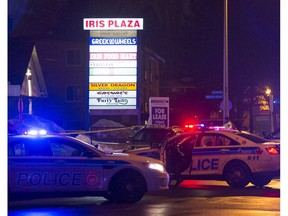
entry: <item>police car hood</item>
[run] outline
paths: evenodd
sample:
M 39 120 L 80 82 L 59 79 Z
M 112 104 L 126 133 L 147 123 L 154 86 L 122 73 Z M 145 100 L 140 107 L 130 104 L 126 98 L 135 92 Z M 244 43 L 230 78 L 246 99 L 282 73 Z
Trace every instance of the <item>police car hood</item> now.
M 127 160 L 137 162 L 150 162 L 163 164 L 162 161 L 148 157 L 140 156 L 132 154 L 124 153 L 111 153 L 109 154 L 105 154 L 105 159 L 118 160 Z

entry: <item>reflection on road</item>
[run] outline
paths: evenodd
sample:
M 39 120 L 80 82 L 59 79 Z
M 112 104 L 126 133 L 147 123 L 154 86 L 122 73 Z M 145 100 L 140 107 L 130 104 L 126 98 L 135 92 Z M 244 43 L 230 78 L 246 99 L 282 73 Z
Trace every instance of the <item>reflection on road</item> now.
M 62 198 L 46 199 L 22 200 L 14 201 L 9 203 L 9 216 L 56 216 L 61 215 L 74 216 L 83 215 L 87 216 L 91 215 L 111 216 L 115 215 L 120 216 L 148 216 L 193 215 L 214 215 L 212 214 L 223 215 L 243 216 L 250 215 L 280 215 L 280 180 L 273 180 L 270 184 L 263 188 L 257 188 L 251 184 L 243 189 L 235 189 L 227 186 L 226 182 L 216 181 L 204 181 L 192 180 L 182 182 L 179 187 L 167 190 L 147 193 L 141 201 L 135 204 L 119 204 L 109 203 L 105 198 L 99 197 Z

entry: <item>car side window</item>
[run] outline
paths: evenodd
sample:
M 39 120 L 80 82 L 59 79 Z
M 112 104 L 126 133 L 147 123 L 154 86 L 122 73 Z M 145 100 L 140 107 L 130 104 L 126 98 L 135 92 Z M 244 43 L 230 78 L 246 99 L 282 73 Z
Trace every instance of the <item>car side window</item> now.
M 172 140 L 166 144 L 165 149 L 169 148 L 173 148 L 171 147 L 176 148 L 177 146 L 178 145 L 184 143 L 184 142 L 189 140 L 190 138 L 190 136 L 182 136 L 180 137 L 176 138 L 178 139 L 174 139 Z
M 27 155 L 32 156 L 52 156 L 52 153 L 49 144 L 48 144 L 46 139 L 42 140 L 29 140 L 26 144 L 27 151 Z
M 278 133 L 273 134 L 272 138 L 275 139 L 280 139 L 280 132 Z
M 88 155 L 95 156 L 97 155 L 95 154 L 88 149 L 83 146 L 76 144 L 78 143 L 73 143 L 67 142 L 63 140 L 51 140 L 50 143 L 51 148 L 53 156 L 70 157 L 87 157 Z
M 76 148 L 70 146 L 60 142 L 54 141 L 52 142 L 50 142 L 50 144 L 53 156 L 63 156 L 65 157 L 76 156 L 78 151 Z
M 200 142 L 200 146 L 204 147 L 209 146 L 226 146 L 237 145 L 241 145 L 236 141 L 220 134 L 216 134 L 210 135 L 212 134 L 207 134 L 202 137 Z
M 8 155 L 11 156 L 24 156 L 26 155 L 26 151 L 25 144 L 22 142 L 19 142 L 13 143 L 10 145 L 9 146 L 8 151 Z
M 24 156 L 26 155 L 26 151 L 24 143 L 18 143 L 14 145 L 14 148 L 15 156 Z
M 154 134 L 152 130 L 141 130 L 143 131 L 138 131 L 140 132 L 136 135 L 135 136 L 133 140 L 133 142 L 151 142 L 152 139 L 153 141 L 154 135 Z
M 216 140 L 215 137 L 216 139 L 215 135 L 206 135 L 202 136 L 200 143 L 201 148 L 202 147 L 217 146 Z
M 221 134 L 204 134 L 196 144 L 197 147 L 201 147 L 218 146 L 231 146 L 240 145 L 240 143 L 232 139 Z
M 230 146 L 239 145 L 241 144 L 236 141 L 225 136 L 219 135 L 218 139 L 220 140 L 218 142 L 220 146 Z

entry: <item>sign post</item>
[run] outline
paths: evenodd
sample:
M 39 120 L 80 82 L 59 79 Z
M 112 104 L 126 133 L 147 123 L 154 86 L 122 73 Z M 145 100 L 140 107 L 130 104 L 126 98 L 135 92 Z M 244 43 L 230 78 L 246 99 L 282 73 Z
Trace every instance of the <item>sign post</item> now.
M 19 120 L 22 124 L 23 110 L 23 101 L 21 97 L 19 97 L 18 102 L 18 108 Z

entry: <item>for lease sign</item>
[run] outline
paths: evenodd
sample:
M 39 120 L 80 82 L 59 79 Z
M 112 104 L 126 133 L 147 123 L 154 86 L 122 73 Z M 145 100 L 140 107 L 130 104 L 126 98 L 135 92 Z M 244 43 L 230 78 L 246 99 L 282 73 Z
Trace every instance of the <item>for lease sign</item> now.
M 149 124 L 151 124 L 157 126 L 161 126 L 168 127 L 169 125 L 169 97 L 150 97 L 149 100 L 149 112 L 150 110 Z

